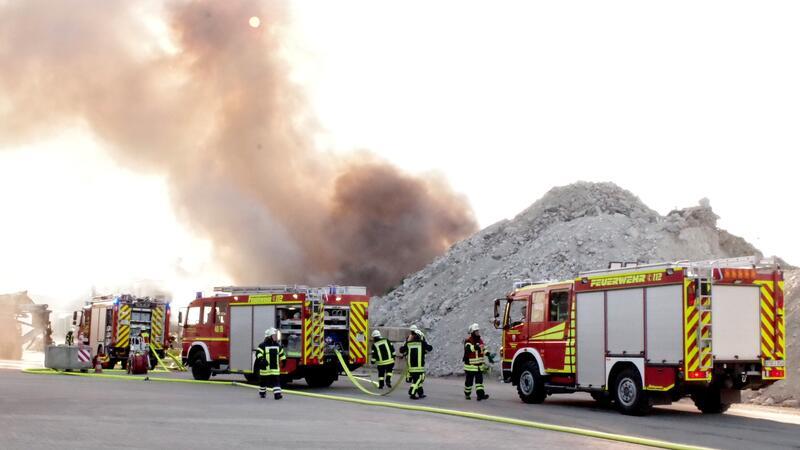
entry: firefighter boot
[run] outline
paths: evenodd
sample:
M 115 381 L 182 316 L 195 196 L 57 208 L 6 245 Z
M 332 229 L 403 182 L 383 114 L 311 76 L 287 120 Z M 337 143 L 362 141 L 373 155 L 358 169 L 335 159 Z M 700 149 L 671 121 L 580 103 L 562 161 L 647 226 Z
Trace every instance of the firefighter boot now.
M 409 398 L 415 400 L 418 398 L 414 390 L 413 386 L 409 388 L 408 392 Z
M 392 387 L 391 380 L 391 372 L 385 376 L 385 385 L 387 388 L 391 388 Z
M 378 382 L 378 389 L 383 389 L 384 387 L 384 381 L 383 379 L 379 379 Z
M 274 395 L 274 399 L 277 400 L 283 399 L 282 398 L 282 394 L 280 393 L 275 393 Z
M 424 391 L 422 387 L 419 387 L 418 390 L 418 397 L 419 399 L 423 399 L 423 398 L 427 397 L 424 393 Z
M 477 401 L 485 400 L 489 398 L 489 395 L 484 393 L 483 391 L 477 393 Z
M 267 398 L 266 397 L 266 392 L 259 392 L 259 397 L 263 399 Z

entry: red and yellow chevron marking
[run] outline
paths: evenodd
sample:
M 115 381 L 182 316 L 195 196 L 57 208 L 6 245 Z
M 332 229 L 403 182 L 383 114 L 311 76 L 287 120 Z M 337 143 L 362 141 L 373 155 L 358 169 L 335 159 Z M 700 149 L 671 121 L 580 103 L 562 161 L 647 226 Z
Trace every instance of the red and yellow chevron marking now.
M 151 322 L 150 343 L 153 348 L 160 351 L 163 347 L 164 308 L 164 306 L 157 306 L 151 310 Z
M 365 360 L 367 356 L 367 337 L 368 323 L 366 317 L 367 302 L 351 302 L 350 307 L 349 357 L 351 363 L 359 359 Z
M 769 360 L 785 360 L 785 323 L 783 302 L 778 300 L 783 298 L 784 281 L 777 281 L 777 292 L 775 282 L 771 280 L 757 280 L 753 283 L 759 285 L 760 289 L 761 350 L 762 358 L 762 378 L 768 380 L 785 379 L 785 370 L 770 370 L 764 363 Z
M 316 359 L 321 364 L 323 360 L 324 352 L 324 311 L 321 311 L 312 322 L 311 337 L 319 344 L 315 346 L 312 346 L 311 357 Z
M 130 325 L 129 327 L 131 316 L 131 305 L 124 304 L 119 307 L 118 318 L 118 323 L 116 343 L 116 348 L 126 348 L 129 346 L 130 334 Z
M 702 368 L 711 366 L 711 346 L 701 349 L 698 342 L 699 333 L 698 331 L 702 323 L 710 323 L 711 318 L 709 312 L 705 312 L 701 313 L 694 303 L 694 283 L 692 279 L 684 278 L 684 341 L 685 345 L 684 356 L 684 368 L 687 381 L 708 381 L 711 377 L 711 372 Z M 707 327 L 704 330 L 706 336 L 708 336 L 709 331 Z
M 303 344 L 304 349 L 302 359 L 304 364 L 308 365 L 312 364 L 312 360 L 315 360 L 314 364 L 321 364 L 323 359 L 324 351 L 324 310 L 315 311 L 313 302 L 309 301 L 305 301 L 305 308 L 311 313 L 306 316 L 304 323 Z

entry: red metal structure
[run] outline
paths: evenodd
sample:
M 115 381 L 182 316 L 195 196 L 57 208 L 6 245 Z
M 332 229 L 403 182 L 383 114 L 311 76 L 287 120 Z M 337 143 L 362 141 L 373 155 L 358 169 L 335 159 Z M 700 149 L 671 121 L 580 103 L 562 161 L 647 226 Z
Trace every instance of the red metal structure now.
M 204 380 L 217 373 L 241 373 L 251 381 L 255 381 L 253 377 L 254 348 L 263 340 L 265 328 L 274 327 L 278 329 L 281 342 L 286 350 L 287 360 L 281 376 L 286 381 L 304 378 L 309 385 L 317 387 L 328 386 L 338 378 L 340 367 L 333 350 L 338 350 L 346 357 L 350 370 L 367 363 L 368 297 L 366 288 L 355 286 L 330 286 L 323 288 L 281 285 L 257 287 L 224 287 L 215 289 L 215 295 L 208 297 L 198 296 L 189 306 L 180 320 L 183 328 L 182 359 L 191 366 L 194 378 Z

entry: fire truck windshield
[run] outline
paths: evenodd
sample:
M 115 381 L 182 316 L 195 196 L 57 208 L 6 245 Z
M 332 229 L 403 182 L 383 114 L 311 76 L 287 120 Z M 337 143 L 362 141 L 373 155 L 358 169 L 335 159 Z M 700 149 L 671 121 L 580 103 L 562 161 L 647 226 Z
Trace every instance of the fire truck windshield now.
M 527 299 L 519 299 L 512 301 L 507 305 L 506 324 L 512 328 L 516 326 L 527 322 Z

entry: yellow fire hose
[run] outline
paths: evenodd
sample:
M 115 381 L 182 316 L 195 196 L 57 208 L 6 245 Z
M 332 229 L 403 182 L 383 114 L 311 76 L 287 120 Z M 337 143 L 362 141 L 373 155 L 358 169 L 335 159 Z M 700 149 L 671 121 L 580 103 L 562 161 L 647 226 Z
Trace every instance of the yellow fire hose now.
M 707 448 L 633 436 L 610 433 L 569 426 L 564 426 L 471 412 L 411 404 L 373 400 L 344 396 L 340 396 L 303 391 L 283 390 L 284 394 L 296 395 L 313 398 L 333 400 L 365 405 L 393 408 L 405 410 L 426 412 L 493 422 L 566 433 L 614 441 L 674 450 L 707 450 Z M 23 373 L 47 375 L 64 375 L 136 381 L 170 382 L 244 387 L 258 390 L 258 386 L 237 382 L 207 381 L 188 379 L 102 374 L 57 371 L 50 369 L 23 369 Z M 374 396 L 379 394 L 369 393 Z
M 165 370 L 169 372 L 171 370 L 170 369 L 163 361 L 159 356 L 157 353 L 154 348 L 150 347 L 151 352 L 155 357 L 160 366 Z
M 165 355 L 171 359 L 175 364 L 177 368 L 178 371 L 187 371 L 186 367 L 183 365 L 182 361 L 168 350 L 166 352 L 165 350 Z
M 385 392 L 380 393 L 371 391 L 362 386 L 358 380 L 359 378 L 354 376 L 349 369 L 342 355 L 338 350 L 334 350 L 336 354 L 340 364 L 351 383 L 357 387 L 361 391 L 369 395 L 378 396 L 385 396 L 390 394 L 396 390 L 397 388 L 408 375 L 407 366 L 402 377 L 398 382 L 394 383 L 392 387 Z M 374 383 L 370 379 L 369 382 Z

